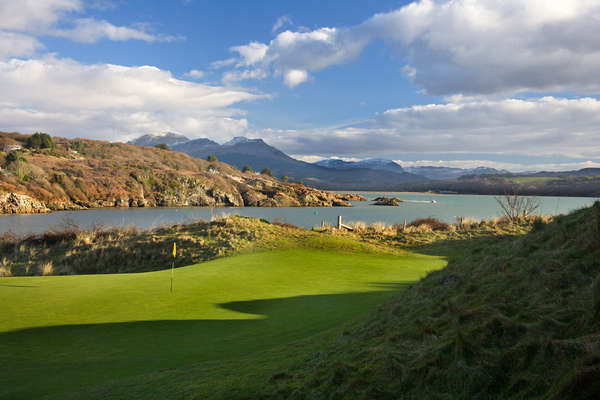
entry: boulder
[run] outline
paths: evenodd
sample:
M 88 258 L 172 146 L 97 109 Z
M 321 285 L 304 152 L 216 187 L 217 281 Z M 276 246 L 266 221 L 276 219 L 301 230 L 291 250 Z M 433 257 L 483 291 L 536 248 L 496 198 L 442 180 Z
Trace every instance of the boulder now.
M 37 213 L 42 213 L 50 211 L 44 203 L 26 195 L 14 193 L 0 193 L 0 213 L 7 214 Z

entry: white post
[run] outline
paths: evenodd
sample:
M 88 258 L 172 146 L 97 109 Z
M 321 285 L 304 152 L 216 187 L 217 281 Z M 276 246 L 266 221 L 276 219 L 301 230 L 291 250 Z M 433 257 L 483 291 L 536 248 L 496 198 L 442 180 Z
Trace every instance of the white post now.
M 337 226 L 338 225 L 337 227 L 340 231 L 342 228 L 342 216 L 340 216 L 342 215 L 338 216 L 338 222 Z

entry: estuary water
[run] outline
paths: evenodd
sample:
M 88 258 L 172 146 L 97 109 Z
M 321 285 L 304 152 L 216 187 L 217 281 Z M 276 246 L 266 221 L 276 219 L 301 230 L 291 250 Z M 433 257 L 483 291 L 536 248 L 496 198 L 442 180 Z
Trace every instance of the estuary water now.
M 281 221 L 307 228 L 321 225 L 322 221 L 336 225 L 337 216 L 341 215 L 344 223 L 355 221 L 361 221 L 366 223 L 383 222 L 390 224 L 401 224 L 405 220 L 409 222 L 418 218 L 433 217 L 449 222 L 455 221 L 457 216 L 468 217 L 479 219 L 493 218 L 501 215 L 500 208 L 494 196 L 414 193 L 366 192 L 355 192 L 371 200 L 366 202 L 352 202 L 353 207 L 261 208 L 250 207 L 236 208 L 206 208 L 200 207 L 184 208 L 112 208 L 75 211 L 66 211 L 29 215 L 0 215 L 0 233 L 11 231 L 16 234 L 39 233 L 54 229 L 60 229 L 68 223 L 73 223 L 86 230 L 97 224 L 106 227 L 135 225 L 142 230 L 177 223 L 190 223 L 198 219 L 209 220 L 213 217 L 228 215 L 238 215 L 265 219 L 269 221 Z M 538 197 L 541 204 L 539 214 L 560 214 L 591 205 L 598 198 L 580 197 Z M 405 201 L 398 207 L 388 206 L 376 206 L 371 204 L 373 199 L 382 196 L 391 196 L 400 198 Z

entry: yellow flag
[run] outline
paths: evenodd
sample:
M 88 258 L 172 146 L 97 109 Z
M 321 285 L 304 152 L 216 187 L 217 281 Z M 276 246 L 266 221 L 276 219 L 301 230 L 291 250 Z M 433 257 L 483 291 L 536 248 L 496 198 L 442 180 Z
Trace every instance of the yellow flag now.
M 176 252 L 176 244 L 174 241 L 173 248 L 173 257 L 175 258 L 177 253 Z

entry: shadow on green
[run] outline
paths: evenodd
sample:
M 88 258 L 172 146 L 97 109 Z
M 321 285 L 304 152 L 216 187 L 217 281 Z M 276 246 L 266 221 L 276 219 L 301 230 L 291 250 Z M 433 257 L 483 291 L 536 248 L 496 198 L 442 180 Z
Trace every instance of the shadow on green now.
M 48 327 L 19 330 L 0 334 L 0 363 L 3 367 L 0 376 L 0 398 L 35 398 L 46 395 L 57 395 L 63 399 L 70 392 L 100 385 L 97 389 L 106 397 L 113 391 L 112 385 L 101 386 L 111 381 L 127 379 L 144 373 L 167 372 L 180 367 L 196 365 L 202 368 L 203 363 L 224 362 L 233 373 L 239 368 L 235 360 L 280 347 L 284 357 L 276 357 L 276 362 L 284 364 L 301 355 L 291 344 L 302 340 L 301 353 L 318 344 L 323 333 L 356 319 L 406 285 L 402 282 L 388 283 L 378 282 L 371 285 L 382 290 L 370 292 L 303 296 L 275 299 L 232 302 L 218 305 L 229 310 L 265 316 L 257 319 L 217 320 L 166 320 Z M 160 398 L 161 388 L 140 384 L 127 387 L 121 395 L 131 396 L 136 390 L 145 398 Z M 266 364 L 261 366 L 267 374 L 279 364 Z M 232 387 L 239 387 L 233 378 Z

